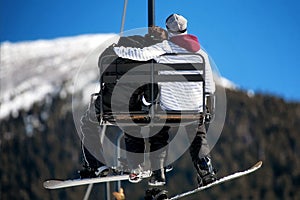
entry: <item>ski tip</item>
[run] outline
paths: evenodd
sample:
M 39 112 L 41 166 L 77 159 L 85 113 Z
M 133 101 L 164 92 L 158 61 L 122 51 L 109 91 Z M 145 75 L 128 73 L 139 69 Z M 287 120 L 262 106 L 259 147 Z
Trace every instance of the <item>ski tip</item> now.
M 54 189 L 54 186 L 62 182 L 61 180 L 48 180 L 43 183 L 43 187 L 46 189 Z
M 45 181 L 44 183 L 43 181 L 43 186 L 45 189 L 49 189 L 49 181 Z
M 262 166 L 263 162 L 262 161 L 258 161 L 252 168 L 260 168 Z

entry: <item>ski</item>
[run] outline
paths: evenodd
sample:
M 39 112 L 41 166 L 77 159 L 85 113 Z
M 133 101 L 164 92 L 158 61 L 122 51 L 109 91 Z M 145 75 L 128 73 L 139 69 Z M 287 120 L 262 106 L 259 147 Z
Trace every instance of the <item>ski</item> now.
M 195 189 L 179 194 L 168 199 L 169 200 L 174 200 L 182 198 L 198 192 L 214 186 L 228 181 L 231 180 L 238 178 L 256 171 L 257 170 L 262 166 L 262 161 L 260 161 L 258 162 L 250 168 L 246 170 L 238 172 L 236 172 L 227 176 L 221 178 L 212 183 L 209 184 L 205 186 L 199 187 Z
M 90 178 L 79 179 L 61 180 L 54 179 L 52 180 L 48 180 L 43 183 L 44 188 L 49 189 L 57 189 L 70 187 L 83 185 L 97 183 L 109 182 L 116 181 L 128 180 L 129 179 L 129 175 L 128 174 L 126 175 L 116 175 L 104 177 Z
M 57 189 L 71 187 L 83 185 L 98 183 L 109 182 L 118 181 L 129 180 L 129 174 L 121 174 L 123 175 L 115 174 L 109 174 L 111 175 L 105 177 L 87 178 L 80 179 L 80 178 L 75 179 L 63 180 L 54 179 L 45 181 L 43 184 L 44 188 L 49 189 Z M 143 179 L 151 177 L 152 171 L 148 170 L 144 170 L 139 177 L 140 177 L 140 180 L 138 182 L 142 180 Z

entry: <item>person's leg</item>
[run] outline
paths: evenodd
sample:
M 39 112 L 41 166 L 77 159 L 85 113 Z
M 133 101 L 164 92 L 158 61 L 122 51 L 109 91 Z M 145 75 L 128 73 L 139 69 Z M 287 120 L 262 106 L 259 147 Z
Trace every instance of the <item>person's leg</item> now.
M 207 141 L 206 134 L 206 130 L 205 125 L 201 124 L 197 126 L 195 125 L 191 125 L 187 127 L 188 132 L 193 133 L 196 131 L 196 135 L 195 136 L 192 140 L 189 150 L 190 155 L 195 168 L 197 170 L 198 176 L 198 180 L 199 186 L 206 185 L 216 180 L 216 175 L 212 165 L 210 153 L 210 149 Z
M 138 165 L 142 164 L 144 161 L 144 153 L 145 147 L 144 138 L 139 137 L 135 137 L 127 133 L 124 133 L 125 143 L 126 150 L 127 154 L 126 154 L 128 162 L 129 167 L 130 169 L 134 169 L 138 167 Z
M 150 148 L 150 157 L 151 167 L 153 172 L 151 177 L 148 183 L 151 186 L 160 186 L 165 185 L 166 181 L 165 174 L 165 162 L 167 155 L 167 148 L 169 135 L 168 130 L 169 132 L 170 127 L 164 126 L 160 131 L 149 138 Z
M 190 138 L 192 140 L 191 145 L 189 148 L 189 152 L 193 162 L 198 160 L 199 159 L 204 157 L 209 156 L 210 150 L 206 137 L 206 130 L 203 124 L 198 126 L 193 124 L 194 125 L 187 126 L 187 132 L 190 133 Z M 192 139 L 191 137 L 195 136 Z
M 87 111 L 83 117 L 81 119 L 81 126 L 82 140 L 81 138 L 82 145 L 83 165 L 84 169 L 79 171 L 80 177 L 83 178 L 88 178 L 100 176 L 105 176 L 108 174 L 109 168 L 105 166 L 104 161 L 105 160 L 102 153 L 102 145 L 100 141 L 99 134 L 99 124 L 96 122 L 91 121 L 89 116 L 89 112 Z
M 126 153 L 127 161 L 130 172 L 129 177 L 129 181 L 133 183 L 141 182 L 144 171 L 143 167 L 144 159 L 145 144 L 143 136 L 142 138 L 140 132 L 141 129 L 138 127 L 126 127 L 124 130 L 124 134 Z

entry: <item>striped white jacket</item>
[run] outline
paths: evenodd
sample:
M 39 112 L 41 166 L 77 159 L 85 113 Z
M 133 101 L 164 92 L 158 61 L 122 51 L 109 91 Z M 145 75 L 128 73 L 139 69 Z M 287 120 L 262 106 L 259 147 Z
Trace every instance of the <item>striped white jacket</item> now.
M 202 83 L 196 82 L 165 82 L 160 84 L 160 104 L 163 110 L 192 110 L 203 111 L 202 104 L 203 106 L 203 98 Z M 124 47 L 114 47 L 114 52 L 120 57 L 140 61 L 146 61 L 152 59 L 159 63 L 165 64 L 168 63 L 202 63 L 203 61 L 200 56 L 190 55 L 166 56 L 165 53 L 191 53 L 183 48 L 165 39 L 163 42 L 147 47 L 142 48 Z M 197 53 L 203 56 L 205 63 L 206 63 L 205 68 L 205 93 L 215 93 L 215 84 L 213 80 L 213 75 L 208 56 L 204 51 L 200 49 Z M 196 71 L 180 72 L 183 73 L 200 73 Z

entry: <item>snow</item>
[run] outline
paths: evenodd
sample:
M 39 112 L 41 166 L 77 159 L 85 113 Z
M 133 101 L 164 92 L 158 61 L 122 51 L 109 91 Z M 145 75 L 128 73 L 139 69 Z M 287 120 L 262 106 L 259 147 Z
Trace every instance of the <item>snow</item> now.
M 227 89 L 236 90 L 240 87 L 239 86 L 226 78 L 221 76 L 222 77 L 215 78 L 216 82 L 216 84 L 217 84 Z
M 93 35 L 84 35 L 73 37 L 59 38 L 51 40 L 42 40 L 14 43 L 7 42 L 1 43 L 0 72 L 0 119 L 7 117 L 11 113 L 16 113 L 22 109 L 28 110 L 35 102 L 38 102 L 44 99 L 46 95 L 52 95 L 56 94 L 65 82 L 70 82 L 69 85 L 72 85 L 72 81 L 78 70 L 81 64 L 89 53 L 93 51 L 104 41 L 116 35 L 114 34 L 97 34 Z M 66 89 L 70 92 L 71 89 Z
M 95 34 L 91 35 L 83 35 L 72 37 L 67 37 L 48 40 L 29 41 L 16 43 L 5 42 L 1 43 L 0 68 L 0 120 L 12 114 L 17 115 L 19 110 L 27 110 L 31 108 L 33 104 L 42 100 L 48 95 L 57 95 L 66 96 L 66 93 L 72 93 L 74 88 L 74 77 L 76 77 L 80 67 L 88 55 L 95 51 L 102 43 L 116 36 L 115 34 Z M 95 73 L 95 63 L 88 66 L 94 70 L 86 69 L 83 76 L 76 78 L 77 83 L 76 87 L 80 90 L 85 88 L 86 100 L 95 88 L 95 84 L 89 82 L 99 75 Z M 225 88 L 234 89 L 239 88 L 233 83 L 222 76 L 217 82 Z M 64 87 L 62 93 L 61 90 L 63 83 Z

